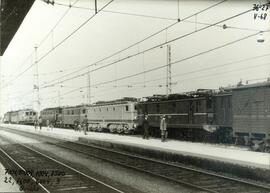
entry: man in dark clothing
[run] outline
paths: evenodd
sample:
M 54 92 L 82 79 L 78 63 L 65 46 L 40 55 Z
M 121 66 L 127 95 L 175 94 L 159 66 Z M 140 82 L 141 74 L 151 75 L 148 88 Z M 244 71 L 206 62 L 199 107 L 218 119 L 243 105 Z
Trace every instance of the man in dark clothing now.
M 168 133 L 167 130 L 166 116 L 164 114 L 162 117 L 161 115 L 160 124 L 161 137 L 161 141 L 164 142 L 166 141 Z
M 148 116 L 146 115 L 145 114 L 144 119 L 142 125 L 143 126 L 143 130 L 144 134 L 143 135 L 143 139 L 149 139 L 149 127 Z
M 40 116 L 38 120 L 38 124 L 40 128 L 41 131 L 42 127 L 42 117 Z
M 85 117 L 82 123 L 85 136 L 86 135 L 88 134 L 86 133 L 88 128 L 88 122 L 87 115 L 85 115 Z

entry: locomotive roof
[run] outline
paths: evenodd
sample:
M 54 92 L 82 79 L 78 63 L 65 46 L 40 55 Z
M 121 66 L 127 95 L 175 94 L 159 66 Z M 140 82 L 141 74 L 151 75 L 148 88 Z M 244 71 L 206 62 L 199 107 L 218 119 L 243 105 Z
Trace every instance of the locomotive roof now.
M 147 102 L 151 102 L 168 101 L 176 100 L 187 99 L 192 99 L 204 97 L 211 96 L 215 93 L 217 93 L 214 90 L 210 89 L 197 89 L 199 90 L 185 93 L 178 93 L 167 95 L 155 95 L 148 97 L 143 97 L 146 98 Z
M 88 105 L 83 105 L 71 106 L 67 106 L 62 108 L 62 109 L 66 109 L 79 108 L 89 107 L 91 105 L 86 104 Z
M 52 107 L 48 108 L 42 109 L 42 111 L 47 110 L 61 109 L 63 109 L 63 107 Z
M 138 100 L 137 98 L 129 97 L 125 97 L 121 99 L 118 99 L 110 101 L 99 101 L 89 106 L 95 106 L 106 105 L 115 104 L 119 104 L 131 102 L 137 102 Z
M 21 111 L 32 111 L 36 112 L 32 109 L 21 109 L 19 110 L 9 111 L 5 113 L 13 113 Z
M 244 85 L 240 85 L 236 87 L 232 88 L 229 89 L 234 90 L 246 89 L 250 88 L 265 87 L 270 87 L 270 81 L 267 81 L 265 82 L 256 83 L 252 84 Z

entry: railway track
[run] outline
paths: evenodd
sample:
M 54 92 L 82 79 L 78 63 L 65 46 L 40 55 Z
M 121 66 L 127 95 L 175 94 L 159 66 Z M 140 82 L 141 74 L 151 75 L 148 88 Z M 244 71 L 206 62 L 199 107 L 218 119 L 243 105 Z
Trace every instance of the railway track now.
M 245 193 L 266 193 L 270 192 L 270 187 L 265 186 L 233 178 L 231 178 L 219 175 L 185 167 L 156 160 L 135 155 L 133 155 L 108 149 L 80 143 L 74 142 L 69 141 L 56 144 L 58 146 L 72 150 L 78 152 L 119 165 L 146 173 L 156 176 L 178 183 L 194 188 L 201 191 L 216 193 L 226 193 L 230 192 Z
M 16 144 L 12 143 L 14 144 L 1 145 L 0 152 L 1 150 L 1 157 L 5 156 L 5 160 L 9 162 L 8 163 L 6 168 L 6 172 L 12 175 L 21 189 L 25 192 L 45 192 L 49 193 L 51 192 L 55 193 L 59 192 L 63 193 L 68 192 L 103 193 L 125 193 L 115 187 L 114 187 L 88 175 L 71 167 L 32 148 L 26 145 L 17 143 Z M 9 143 L 11 141 L 1 136 L 0 139 Z
M 155 176 L 177 183 L 191 187 L 203 192 L 222 193 L 234 192 L 241 193 L 266 193 L 270 192 L 270 187 L 268 186 L 234 178 L 203 171 L 190 168 L 157 160 L 144 157 L 121 152 L 86 144 L 81 143 L 62 140 L 58 139 L 53 139 L 58 142 L 49 142 L 50 144 L 77 152 L 118 165 L 135 170 L 149 174 Z M 43 138 L 43 137 L 48 139 L 48 137 L 42 136 L 38 136 Z M 31 135 L 37 135 L 35 134 L 28 134 Z

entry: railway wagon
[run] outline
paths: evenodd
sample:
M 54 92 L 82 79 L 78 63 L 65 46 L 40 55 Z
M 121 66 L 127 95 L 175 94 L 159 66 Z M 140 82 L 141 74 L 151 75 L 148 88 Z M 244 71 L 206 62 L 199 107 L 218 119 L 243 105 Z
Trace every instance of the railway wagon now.
M 225 92 L 223 91 L 217 94 L 216 94 L 212 97 L 213 99 L 213 106 L 214 110 L 213 119 L 211 124 L 216 128 L 216 132 L 215 134 L 217 138 L 216 140 L 219 142 L 223 142 L 227 143 L 232 142 L 232 130 L 233 132 L 232 125 L 233 121 L 232 114 L 232 93 L 230 92 Z
M 137 113 L 135 108 L 135 104 L 138 100 L 134 98 L 123 98 L 123 99 L 105 102 L 99 102 L 89 107 L 87 115 L 88 115 L 89 129 L 93 131 L 99 131 L 106 130 L 111 132 L 124 133 L 132 133 L 134 132 L 136 127 L 135 122 L 136 117 Z
M 62 117 L 62 107 L 55 107 L 51 108 L 47 108 L 42 110 L 40 114 L 42 118 L 44 126 L 45 124 L 46 126 L 46 121 L 49 120 L 49 122 L 53 124 L 54 127 L 62 127 L 62 122 L 63 124 Z
M 15 124 L 16 122 L 16 124 L 19 123 L 19 115 L 18 111 L 11 111 L 10 114 L 10 123 L 11 123 Z
M 11 112 L 6 112 L 4 115 L 3 122 L 6 123 L 11 123 Z
M 69 127 L 73 127 L 75 122 L 80 122 L 81 124 L 83 120 L 87 114 L 87 112 L 88 106 L 84 105 L 77 105 L 79 106 L 63 107 L 62 112 L 62 118 L 63 126 L 68 128 Z
M 160 96 L 148 97 L 146 101 L 140 102 L 136 105 L 138 112 L 138 126 L 143 128 L 143 115 L 148 115 L 148 121 L 152 131 L 151 131 L 153 135 L 159 135 L 160 131 L 159 132 L 160 121 L 161 117 L 165 115 L 166 119 L 168 132 L 168 136 L 174 138 L 178 138 L 190 140 L 199 140 L 203 138 L 207 133 L 211 133 L 217 130 L 216 125 L 213 125 L 214 114 L 214 110 L 212 100 L 212 95 L 210 90 L 198 90 L 197 92 L 186 94 L 177 94 L 166 96 Z
M 27 124 L 31 125 L 34 124 L 34 120 L 35 120 L 37 115 L 36 112 L 31 109 L 25 109 L 21 110 L 13 111 L 9 112 L 9 115 L 10 123 L 19 124 Z
M 233 89 L 232 90 L 232 99 L 233 113 L 232 111 L 233 119 L 233 136 L 239 139 L 252 140 L 269 141 L 270 135 L 270 81 L 266 82 L 239 86 Z

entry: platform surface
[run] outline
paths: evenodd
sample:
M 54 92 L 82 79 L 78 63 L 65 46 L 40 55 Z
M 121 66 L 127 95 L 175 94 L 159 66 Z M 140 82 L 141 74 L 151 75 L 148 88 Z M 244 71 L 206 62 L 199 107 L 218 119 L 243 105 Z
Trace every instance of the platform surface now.
M 142 136 L 131 136 L 106 133 L 89 132 L 85 136 L 83 132 L 75 132 L 74 130 L 66 129 L 53 128 L 52 130 L 46 127 L 43 127 L 42 130 L 35 130 L 33 126 L 18 125 L 10 124 L 0 124 L 0 126 L 7 128 L 14 129 L 22 130 L 48 136 L 71 140 L 77 140 L 82 137 L 91 140 L 91 139 L 105 141 L 111 143 L 124 144 L 131 146 L 137 146 L 149 149 L 160 150 L 160 151 L 171 152 L 178 154 L 187 155 L 204 158 L 222 161 L 231 163 L 235 164 L 239 164 L 243 166 L 263 168 L 266 169 L 270 169 L 270 153 L 265 153 L 249 151 L 248 148 L 244 148 L 238 147 L 232 145 L 212 144 L 182 141 L 173 140 L 169 140 L 165 142 L 161 142 L 161 140 L 156 138 L 151 138 L 148 140 L 142 139 Z

